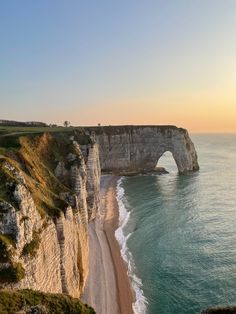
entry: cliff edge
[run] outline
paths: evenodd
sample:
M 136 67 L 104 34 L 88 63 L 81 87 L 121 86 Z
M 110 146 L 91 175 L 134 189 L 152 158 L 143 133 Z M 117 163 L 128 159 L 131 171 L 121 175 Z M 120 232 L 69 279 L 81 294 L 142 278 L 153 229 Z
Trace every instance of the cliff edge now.
M 74 132 L 74 136 L 61 134 L 50 134 L 23 136 L 17 139 L 19 147 L 8 149 L 0 155 L 0 248 L 1 252 L 0 261 L 0 288 L 7 288 L 21 289 L 29 288 L 45 292 L 66 293 L 78 298 L 84 287 L 88 272 L 88 235 L 87 230 L 88 222 L 95 217 L 99 204 L 100 165 L 97 144 L 92 142 L 90 138 L 84 134 Z
M 116 173 L 124 173 L 150 171 L 154 170 L 161 156 L 167 151 L 171 152 L 176 163 L 179 173 L 185 173 L 191 171 L 195 171 L 199 170 L 198 160 L 196 151 L 193 142 L 192 142 L 186 129 L 180 128 L 173 126 L 107 126 L 105 127 L 92 127 L 86 128 L 90 135 L 94 137 L 99 145 L 101 167 L 103 171 L 110 171 Z
M 0 289 L 28 289 L 39 290 L 45 293 L 65 293 L 78 298 L 83 291 L 88 274 L 89 266 L 88 224 L 99 214 L 100 192 L 100 178 L 101 170 L 116 173 L 124 173 L 148 171 L 155 169 L 158 161 L 164 152 L 168 151 L 172 153 L 180 173 L 199 170 L 196 151 L 186 129 L 169 126 L 126 126 L 71 128 L 22 128 L 8 126 L 0 128 L 0 282 Z

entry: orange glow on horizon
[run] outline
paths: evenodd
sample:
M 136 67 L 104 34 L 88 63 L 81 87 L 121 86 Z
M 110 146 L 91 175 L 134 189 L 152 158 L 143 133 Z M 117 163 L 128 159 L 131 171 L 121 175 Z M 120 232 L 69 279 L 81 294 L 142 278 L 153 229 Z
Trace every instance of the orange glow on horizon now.
M 137 101 L 133 102 L 129 101 L 123 101 L 113 104 L 100 104 L 93 106 L 84 107 L 77 116 L 74 113 L 70 120 L 74 125 L 96 125 L 99 123 L 102 125 L 123 125 L 127 124 L 144 125 L 174 125 L 188 129 L 189 132 L 212 133 L 236 133 L 236 96 L 234 97 L 229 92 L 226 96 L 222 93 L 212 93 L 199 94 L 195 95 L 191 94 L 160 95 L 157 102 L 151 99 Z

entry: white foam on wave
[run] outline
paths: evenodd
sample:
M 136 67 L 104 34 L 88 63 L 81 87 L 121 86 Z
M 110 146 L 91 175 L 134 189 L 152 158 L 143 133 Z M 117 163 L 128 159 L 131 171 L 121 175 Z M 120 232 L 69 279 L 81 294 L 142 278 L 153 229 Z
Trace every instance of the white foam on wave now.
M 130 216 L 130 212 L 126 208 L 124 202 L 125 192 L 122 186 L 121 186 L 123 179 L 122 177 L 118 182 L 116 192 L 116 196 L 119 207 L 119 226 L 115 233 L 116 238 L 119 244 L 121 249 L 121 253 L 122 257 L 127 264 L 128 268 L 128 275 L 130 279 L 132 287 L 134 291 L 135 295 L 135 301 L 132 305 L 134 313 L 137 314 L 145 314 L 147 311 L 147 306 L 148 302 L 144 295 L 142 288 L 142 280 L 135 275 L 135 265 L 133 257 L 127 246 L 127 241 L 132 233 L 129 233 L 126 237 L 124 233 L 124 228 L 127 224 L 129 220 Z

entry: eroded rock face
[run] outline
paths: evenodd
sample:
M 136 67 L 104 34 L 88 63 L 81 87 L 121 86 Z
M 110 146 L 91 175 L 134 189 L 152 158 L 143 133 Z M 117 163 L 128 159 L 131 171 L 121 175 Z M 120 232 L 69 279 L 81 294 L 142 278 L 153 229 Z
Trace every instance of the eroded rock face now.
M 101 169 L 105 171 L 120 172 L 130 172 L 149 171 L 155 169 L 155 168 L 160 157 L 167 151 L 171 152 L 178 168 L 179 173 L 198 170 L 199 168 L 196 151 L 187 131 L 187 130 L 173 126 L 119 126 L 117 127 L 113 126 L 111 127 L 102 127 L 88 128 L 88 131 L 95 136 L 100 148 L 100 155 Z
M 88 215 L 90 220 L 95 218 L 97 213 L 99 209 L 99 204 L 100 182 L 100 177 L 101 173 L 99 157 L 99 148 L 98 144 L 93 144 L 89 149 L 89 153 L 87 157 L 86 171 L 87 173 L 87 187 L 86 185 L 87 193 Z
M 24 278 L 17 282 L 0 282 L 0 287 L 8 287 L 16 289 L 23 289 L 28 288 L 45 292 L 66 293 L 78 298 L 83 290 L 88 272 L 88 234 L 87 229 L 89 221 L 95 217 L 99 205 L 100 171 L 98 148 L 96 144 L 89 144 L 84 147 L 86 153 L 83 153 L 80 146 L 76 141 L 71 141 L 71 152 L 66 152 L 65 156 L 58 156 L 62 160 L 57 162 L 54 172 L 55 177 L 54 182 L 58 179 L 65 188 L 65 192 L 60 193 L 59 198 L 65 201 L 66 207 L 62 207 L 59 215 L 53 218 L 39 212 L 29 182 L 38 185 L 37 181 L 28 181 L 26 174 L 7 161 L 3 161 L 3 170 L 9 174 L 9 180 L 14 179 L 12 183 L 4 182 L 5 186 L 10 195 L 10 203 L 0 199 L 0 235 L 7 237 L 14 236 L 14 246 L 9 244 L 9 250 L 14 251 L 9 261 L 0 263 L 0 270 L 17 263 L 21 264 L 25 272 Z M 52 192 L 56 193 L 56 188 Z
M 0 244 L 10 246 L 0 258 L 0 270 L 21 265 L 26 273 L 19 280 L 12 282 L 0 281 L 0 287 L 8 287 L 20 289 L 27 288 L 49 292 L 67 293 L 75 297 L 81 296 L 88 272 L 88 235 L 87 228 L 89 221 L 95 218 L 99 209 L 100 174 L 101 169 L 116 172 L 130 172 L 149 171 L 155 168 L 159 158 L 167 151 L 171 151 L 180 173 L 199 169 L 195 148 L 186 130 L 173 127 L 162 127 L 148 126 L 144 127 L 129 126 L 125 127 L 105 127 L 87 128 L 87 132 L 93 137 L 87 144 L 79 145 L 73 136 L 62 143 L 46 134 L 34 140 L 27 139 L 21 143 L 22 147 L 15 159 L 5 158 L 0 158 L 0 167 L 1 183 L 5 193 L 1 193 L 0 206 Z

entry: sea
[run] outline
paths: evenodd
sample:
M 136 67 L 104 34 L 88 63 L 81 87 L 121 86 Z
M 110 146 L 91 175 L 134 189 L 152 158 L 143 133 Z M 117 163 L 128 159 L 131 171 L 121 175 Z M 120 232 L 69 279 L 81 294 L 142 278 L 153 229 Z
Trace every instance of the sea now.
M 128 265 L 128 273 L 136 298 L 133 308 L 136 314 L 198 314 L 204 309 L 211 307 L 230 305 L 236 305 L 236 134 L 192 134 L 191 138 L 197 151 L 200 171 L 183 175 L 178 174 L 176 165 L 170 152 L 166 152 L 158 162 L 158 166 L 164 166 L 170 173 L 162 175 L 151 174 L 120 178 L 117 187 L 117 197 L 120 214 L 120 225 L 116 232 L 117 239 L 120 244 L 122 256 Z

